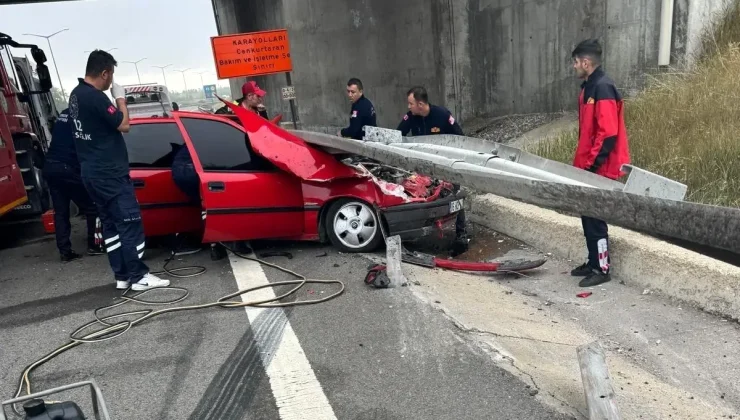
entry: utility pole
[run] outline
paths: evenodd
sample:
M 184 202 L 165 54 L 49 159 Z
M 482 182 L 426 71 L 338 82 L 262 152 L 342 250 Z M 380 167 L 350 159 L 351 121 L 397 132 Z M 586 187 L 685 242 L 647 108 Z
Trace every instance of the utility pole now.
M 207 73 L 211 73 L 208 71 L 204 71 L 202 72 L 195 72 L 195 73 L 200 75 L 201 82 L 201 86 L 205 86 L 204 83 L 203 79 L 202 74 Z M 204 99 L 205 97 L 205 90 L 204 92 Z
M 185 92 L 186 98 L 189 98 L 189 96 L 187 92 L 187 87 L 185 75 L 185 71 L 186 72 L 192 69 L 190 68 L 186 68 L 188 69 L 180 70 L 173 70 L 182 73 L 182 75 L 185 88 Z
M 167 64 L 169 65 L 161 66 L 157 66 L 155 65 L 151 67 L 159 68 L 162 72 L 165 88 L 166 86 L 169 91 L 167 84 L 166 77 L 164 69 L 169 67 L 173 65 L 171 64 Z
M 138 63 L 146 59 L 146 57 L 144 58 L 142 58 L 136 61 L 122 61 L 123 63 L 127 63 L 134 64 L 136 71 L 139 84 L 141 84 L 141 81 L 138 69 Z
M 49 35 L 27 34 L 23 35 L 29 36 L 33 36 L 43 38 L 45 38 L 47 41 L 52 59 L 57 75 L 59 82 L 60 89 L 62 93 L 63 98 L 66 99 L 66 94 L 64 90 L 57 66 L 55 60 L 50 42 L 50 38 L 62 32 L 69 30 L 67 27 L 63 29 Z

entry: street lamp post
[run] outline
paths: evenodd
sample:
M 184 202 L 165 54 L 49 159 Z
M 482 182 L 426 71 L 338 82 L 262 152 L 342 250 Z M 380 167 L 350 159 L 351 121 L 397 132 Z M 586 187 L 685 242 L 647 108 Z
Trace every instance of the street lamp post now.
M 45 38 L 47 41 L 54 66 L 56 71 L 60 86 L 60 89 L 62 93 L 63 98 L 66 98 L 66 94 L 64 90 L 57 66 L 55 60 L 52 48 L 50 42 L 50 38 L 60 33 L 68 30 L 68 27 L 58 31 L 50 35 L 26 34 L 23 35 L 29 36 L 33 36 L 43 38 Z
M 139 84 L 141 84 L 141 81 L 138 69 L 138 63 L 146 59 L 146 57 L 144 58 L 142 58 L 136 61 L 122 61 L 123 63 L 127 63 L 134 64 L 136 71 Z
M 203 88 L 205 86 L 204 83 L 202 75 L 205 73 L 209 73 L 209 71 L 205 71 L 201 72 L 196 72 L 194 73 L 199 74 L 201 80 L 201 84 Z M 206 100 L 205 95 L 205 89 L 204 92 L 204 97 Z
M 188 69 L 180 70 L 173 70 L 182 73 L 182 75 L 185 88 L 185 92 L 186 98 L 189 98 L 189 96 L 187 92 L 187 87 L 185 75 L 185 71 L 186 72 L 192 69 L 190 68 L 186 68 Z
M 151 67 L 159 68 L 162 72 L 162 73 L 164 80 L 165 87 L 169 88 L 168 87 L 167 84 L 166 77 L 164 69 L 169 67 L 173 65 L 171 64 L 169 64 L 165 66 L 153 66 Z

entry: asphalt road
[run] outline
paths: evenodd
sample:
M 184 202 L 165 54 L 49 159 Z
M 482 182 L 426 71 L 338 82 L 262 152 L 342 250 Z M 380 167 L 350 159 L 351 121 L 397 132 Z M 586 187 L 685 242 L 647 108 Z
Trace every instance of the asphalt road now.
M 290 243 L 278 245 L 293 254 L 294 258 L 274 257 L 267 259 L 312 278 L 343 280 L 347 291 L 329 302 L 286 309 L 207 309 L 161 315 L 134 328 L 122 336 L 105 342 L 77 346 L 40 367 L 31 375 L 35 391 L 92 378 L 99 382 L 113 419 L 550 419 L 567 418 L 542 404 L 521 381 L 503 369 L 439 311 L 415 297 L 408 288 L 375 290 L 361 283 L 370 260 L 360 255 L 339 254 L 331 248 L 315 244 Z M 0 399 L 13 397 L 23 368 L 68 341 L 70 332 L 94 319 L 93 311 L 118 299 L 105 257 L 89 257 L 67 264 L 60 264 L 53 241 L 40 240 L 0 252 Z M 290 275 L 235 257 L 213 263 L 206 252 L 184 257 L 178 264 L 202 265 L 209 271 L 197 277 L 173 280 L 173 285 L 189 289 L 191 295 L 181 305 L 211 302 L 240 288 L 290 279 Z M 322 298 L 335 289 L 323 286 L 306 286 L 288 301 Z M 149 248 L 146 259 L 152 270 L 159 270 L 167 251 Z M 89 393 L 74 392 L 54 397 L 58 400 L 73 398 L 90 414 Z M 75 242 L 81 250 L 82 238 L 78 225 L 75 230 Z M 142 308 L 132 303 L 111 312 Z M 172 298 L 174 291 L 148 298 Z M 256 295 L 272 293 L 267 288 Z

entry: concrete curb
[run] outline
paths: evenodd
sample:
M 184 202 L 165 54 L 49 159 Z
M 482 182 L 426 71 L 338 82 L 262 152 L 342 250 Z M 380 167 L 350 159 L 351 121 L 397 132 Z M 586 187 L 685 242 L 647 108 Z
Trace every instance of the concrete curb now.
M 610 225 L 609 231 L 612 268 L 614 272 L 612 278 L 636 286 L 687 302 L 707 311 L 740 320 L 740 268 L 633 231 Z M 585 261 L 586 249 L 580 219 L 560 214 L 556 212 L 490 194 L 480 195 L 470 195 L 467 205 L 471 221 L 505 234 L 558 257 L 572 260 L 575 266 Z

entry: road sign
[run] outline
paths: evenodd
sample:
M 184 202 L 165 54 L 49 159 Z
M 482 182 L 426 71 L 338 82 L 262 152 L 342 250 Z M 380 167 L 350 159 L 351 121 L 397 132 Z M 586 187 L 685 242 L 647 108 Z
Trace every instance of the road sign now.
M 286 86 L 288 87 L 283 87 L 281 88 L 282 98 L 284 100 L 292 100 L 296 99 L 295 91 L 293 86 Z
M 216 93 L 216 85 L 204 85 L 203 88 L 205 96 L 208 99 L 212 99 Z
M 218 78 L 223 79 L 238 77 L 253 76 L 293 71 L 287 29 L 274 30 L 212 37 L 211 41 Z

